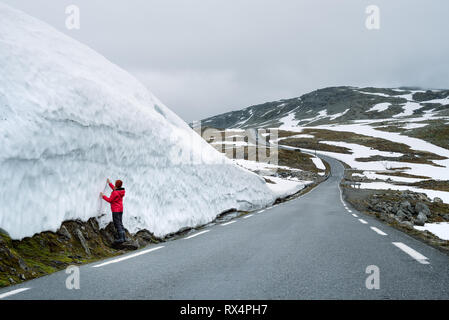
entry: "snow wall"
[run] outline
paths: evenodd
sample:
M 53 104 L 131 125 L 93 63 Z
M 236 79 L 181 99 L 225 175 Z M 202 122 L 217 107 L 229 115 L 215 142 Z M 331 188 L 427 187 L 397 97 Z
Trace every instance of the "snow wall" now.
M 262 207 L 272 203 L 276 198 L 260 177 L 234 165 L 209 145 L 175 114 L 166 107 L 132 76 L 91 49 L 36 19 L 0 3 L 0 227 L 8 232 L 15 240 L 44 231 L 56 231 L 63 221 L 73 219 L 85 220 L 98 215 L 99 192 L 104 190 L 106 178 L 123 180 L 127 193 L 125 199 L 124 225 L 131 233 L 145 228 L 159 236 L 211 221 L 220 213 L 231 208 L 243 210 Z M 112 219 L 110 214 L 99 219 L 101 226 L 105 226 Z

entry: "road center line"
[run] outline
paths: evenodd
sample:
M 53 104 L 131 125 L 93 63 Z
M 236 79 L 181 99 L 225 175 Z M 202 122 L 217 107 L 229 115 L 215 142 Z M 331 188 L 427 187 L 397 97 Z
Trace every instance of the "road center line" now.
M 401 242 L 392 242 L 393 246 L 394 245 L 409 255 L 420 263 L 423 264 L 429 264 L 428 259 L 428 258 L 424 256 L 415 250 L 413 249 Z
M 253 216 L 253 214 L 249 214 L 251 215 L 247 215 L 242 218 L 246 219 L 249 218 Z
M 387 234 L 381 230 L 375 227 L 371 226 L 370 228 L 374 231 L 380 235 L 386 236 Z
M 350 213 L 352 213 L 352 210 L 348 209 L 346 210 Z
M 158 247 L 145 250 L 132 254 L 122 257 L 112 260 L 106 262 L 93 266 L 95 268 L 101 267 L 107 265 L 120 262 L 126 260 L 142 255 L 150 252 L 158 250 L 164 247 L 165 246 L 160 246 Z
M 352 214 L 352 216 L 357 217 L 359 216 L 356 214 Z
M 357 219 L 363 224 L 368 224 L 368 222 L 363 219 Z
M 265 209 L 260 211 L 257 213 L 261 213 L 265 211 Z M 268 209 L 267 208 L 267 210 L 268 210 Z
M 4 293 L 5 294 L 0 294 L 0 299 L 3 299 L 10 296 L 26 291 L 30 289 L 31 288 L 21 288 L 19 289 L 18 289 Z
M 231 221 L 226 223 L 221 224 L 221 226 L 226 226 L 234 223 L 237 221 L 233 220 L 235 221 Z

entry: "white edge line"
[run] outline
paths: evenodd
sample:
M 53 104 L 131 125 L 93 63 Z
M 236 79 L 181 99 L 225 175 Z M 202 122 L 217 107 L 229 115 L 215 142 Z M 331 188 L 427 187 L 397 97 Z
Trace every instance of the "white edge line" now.
M 253 214 L 249 214 L 251 215 L 247 215 L 242 218 L 246 219 L 249 218 L 253 216 Z
M 359 216 L 356 214 L 352 214 L 352 216 L 357 217 Z
M 116 263 L 133 258 L 150 252 L 163 248 L 165 246 L 160 246 L 158 247 L 145 250 L 132 254 L 122 257 L 112 260 L 106 262 L 93 266 L 93 268 L 96 268 L 111 264 Z
M 371 226 L 370 228 L 374 231 L 380 235 L 384 236 L 388 235 L 386 233 L 379 229 L 375 227 Z
M 357 219 L 363 224 L 368 224 L 368 222 L 362 219 Z
M 231 221 L 226 223 L 221 224 L 221 226 L 226 226 L 234 223 L 237 221 L 233 220 L 235 221 Z
M 423 264 L 429 264 L 428 259 L 428 258 L 401 242 L 392 242 L 393 246 L 394 245 L 409 255 L 420 263 Z
M 21 288 L 19 289 L 18 289 L 1 294 L 0 295 L 0 299 L 1 299 L 20 293 L 28 290 L 31 288 Z
M 190 239 L 205 233 L 209 232 L 211 230 L 206 230 L 199 232 L 185 238 L 183 239 Z
M 352 213 L 352 210 L 347 209 L 348 212 L 351 213 Z

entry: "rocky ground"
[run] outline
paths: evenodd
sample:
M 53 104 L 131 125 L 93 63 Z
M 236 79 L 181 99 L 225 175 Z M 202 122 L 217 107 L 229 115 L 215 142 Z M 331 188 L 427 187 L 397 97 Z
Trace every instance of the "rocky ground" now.
M 91 218 L 86 222 L 78 221 L 65 221 L 56 233 L 50 232 L 45 232 L 20 240 L 12 240 L 4 231 L 0 232 L 0 288 L 54 272 L 65 268 L 70 265 L 79 265 L 121 254 L 128 250 L 134 250 L 152 243 L 156 243 L 165 240 L 156 238 L 150 231 L 142 230 L 135 234 L 127 233 L 128 241 L 118 247 L 113 244 L 115 233 L 112 222 L 105 229 L 100 229 L 96 218 Z
M 442 240 L 428 231 L 421 231 L 414 228 L 414 226 L 421 226 L 426 223 L 441 222 L 449 222 L 449 205 L 444 203 L 439 198 L 429 199 L 425 194 L 408 191 L 376 190 L 362 189 L 353 188 L 346 184 L 342 184 L 342 189 L 345 199 L 359 211 L 375 216 L 380 220 L 417 238 L 449 254 L 449 241 Z

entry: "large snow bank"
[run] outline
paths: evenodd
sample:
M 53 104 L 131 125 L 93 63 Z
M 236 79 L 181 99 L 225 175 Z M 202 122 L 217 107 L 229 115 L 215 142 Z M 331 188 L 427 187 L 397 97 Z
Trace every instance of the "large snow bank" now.
M 133 77 L 94 51 L 57 31 L 44 23 L 0 3 L 0 144 L 2 148 L 0 155 L 0 227 L 8 231 L 13 238 L 18 239 L 46 230 L 55 231 L 63 221 L 78 218 L 84 220 L 97 215 L 98 193 L 103 190 L 106 177 L 123 179 L 127 194 L 125 201 L 124 224 L 132 233 L 145 227 L 159 236 L 176 231 L 183 227 L 207 223 L 224 210 L 234 208 L 243 210 L 265 206 L 275 200 L 275 196 L 269 189 L 262 178 L 234 165 L 205 142 Z M 103 226 L 111 220 L 109 215 L 99 220 Z

